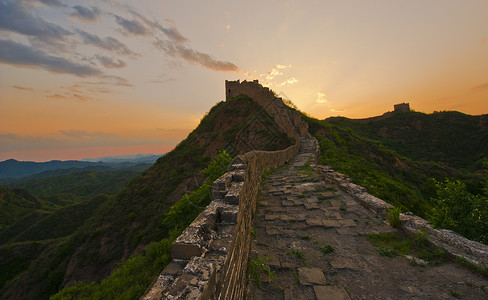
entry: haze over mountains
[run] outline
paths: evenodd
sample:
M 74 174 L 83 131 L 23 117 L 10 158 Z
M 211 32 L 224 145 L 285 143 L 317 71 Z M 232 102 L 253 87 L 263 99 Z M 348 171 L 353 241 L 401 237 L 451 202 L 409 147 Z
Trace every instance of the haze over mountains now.
M 134 154 L 136 155 L 112 156 L 108 156 L 104 157 L 78 160 L 70 160 L 66 161 L 54 160 L 46 162 L 18 161 L 14 159 L 11 159 L 0 162 L 0 178 L 19 178 L 41 173 L 47 171 L 61 169 L 80 168 L 80 169 L 97 166 L 103 166 L 117 168 L 127 167 L 138 164 L 152 164 L 163 154 Z

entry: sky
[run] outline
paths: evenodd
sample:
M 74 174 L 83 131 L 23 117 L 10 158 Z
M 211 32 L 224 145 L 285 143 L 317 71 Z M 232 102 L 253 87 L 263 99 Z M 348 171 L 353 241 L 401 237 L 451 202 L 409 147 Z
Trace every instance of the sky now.
M 425 112 L 455 110 L 474 115 L 488 114 L 488 0 L 336 0 L 225 1 L 101 0 L 0 0 L 0 160 L 13 159 L 34 161 L 61 160 L 141 153 L 166 153 L 189 134 L 213 105 L 225 99 L 224 80 L 258 80 L 311 116 L 322 119 L 332 116 L 359 118 L 375 116 L 392 110 L 395 103 L 408 102 L 413 110 Z

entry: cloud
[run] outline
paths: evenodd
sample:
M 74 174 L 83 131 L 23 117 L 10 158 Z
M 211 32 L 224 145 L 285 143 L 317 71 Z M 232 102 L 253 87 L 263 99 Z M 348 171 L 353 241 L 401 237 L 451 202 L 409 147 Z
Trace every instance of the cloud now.
M 104 81 L 100 83 L 116 86 L 133 87 L 135 85 L 131 84 L 127 79 L 117 76 L 105 75 L 100 78 L 104 79 Z
M 283 76 L 283 74 L 282 70 L 289 68 L 291 68 L 291 65 L 285 65 L 277 64 L 272 69 L 272 70 L 264 74 L 259 75 L 269 81 L 276 79 L 275 78 Z M 280 86 L 282 86 L 286 84 L 290 84 L 298 82 L 295 78 L 291 78 L 281 83 Z M 272 83 L 267 83 L 270 84 Z
M 129 20 L 116 15 L 113 16 L 115 17 L 117 24 L 118 24 L 123 28 L 122 33 L 125 35 L 146 35 L 150 34 L 150 32 L 142 23 L 137 20 Z
M 280 86 L 283 86 L 287 84 L 293 84 L 298 82 L 298 80 L 294 77 L 291 78 L 286 80 L 281 83 Z
M 217 71 L 238 71 L 239 69 L 236 65 L 230 62 L 217 60 L 210 56 L 209 54 L 203 53 L 183 45 L 165 40 L 157 40 L 154 45 L 171 57 L 180 58 L 190 63 L 194 64 L 198 64 L 209 69 Z
M 170 78 L 168 79 L 161 79 L 150 81 L 153 83 L 165 83 L 175 81 L 177 80 L 174 78 Z
M 275 77 L 283 75 L 284 74 L 277 69 L 273 68 L 271 71 L 266 73 L 267 74 L 261 74 L 264 75 L 267 80 L 273 80 Z
M 24 87 L 15 85 L 11 87 L 13 87 L 13 88 L 24 91 L 33 92 L 36 90 L 32 88 Z
M 80 30 L 75 31 L 81 36 L 86 44 L 89 44 L 102 49 L 111 51 L 120 55 L 135 56 L 139 55 L 132 51 L 124 44 L 118 40 L 112 37 L 108 37 L 104 39 L 102 39 L 96 35 Z
M 36 67 L 41 68 L 53 73 L 62 73 L 75 75 L 81 77 L 94 76 L 98 76 L 102 75 L 102 72 L 93 66 L 80 64 L 61 57 L 49 55 L 42 51 L 10 40 L 0 40 L 0 62 L 11 65 L 19 66 Z
M 65 5 L 58 0 L 37 0 L 41 3 L 47 6 L 54 7 L 64 7 Z
M 65 100 L 70 98 L 64 95 L 58 94 L 50 94 L 52 95 L 48 95 L 45 97 L 51 98 L 57 100 Z
M 32 6 L 24 5 L 24 1 L 0 1 L 0 29 L 17 33 L 27 36 L 34 37 L 44 41 L 57 41 L 62 40 L 67 36 L 72 34 L 72 33 L 55 24 L 48 22 L 37 16 L 34 16 L 32 12 Z M 46 3 L 51 3 L 51 1 L 47 1 Z
M 130 13 L 137 18 L 146 25 L 146 29 L 148 29 L 152 32 L 156 30 L 158 30 L 163 33 L 166 37 L 173 41 L 177 43 L 183 43 L 187 41 L 188 39 L 182 35 L 174 24 L 174 21 L 170 20 L 166 20 L 174 25 L 170 27 L 165 27 L 160 24 L 160 23 L 156 21 L 152 21 L 142 15 L 138 13 L 133 10 L 130 10 Z
M 477 91 L 488 90 L 488 82 L 486 82 L 486 83 L 478 85 L 472 88 L 472 90 Z
M 106 68 L 122 68 L 126 67 L 126 63 L 120 59 L 114 60 L 108 57 L 104 56 L 96 55 L 96 59 Z
M 73 129 L 69 129 L 71 130 L 60 130 L 59 133 L 64 136 L 71 137 L 69 138 L 81 139 L 102 138 L 107 138 L 116 137 L 117 135 L 109 133 L 101 132 L 90 132 L 83 130 Z
M 318 91 L 317 96 L 316 102 L 319 103 L 326 103 L 328 101 L 326 97 L 326 94 L 319 92 Z
M 94 7 L 89 8 L 82 6 L 77 5 L 77 6 L 72 7 L 75 11 L 70 14 L 70 16 L 76 19 L 87 22 L 94 22 L 98 20 L 98 19 L 101 14 L 101 12 L 98 8 Z

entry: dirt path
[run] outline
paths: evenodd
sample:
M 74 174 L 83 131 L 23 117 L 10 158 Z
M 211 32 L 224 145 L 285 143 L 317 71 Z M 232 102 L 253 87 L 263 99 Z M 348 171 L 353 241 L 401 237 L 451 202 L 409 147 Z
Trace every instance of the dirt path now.
M 254 227 L 256 236 L 251 246 L 251 265 L 268 258 L 265 263 L 278 277 L 270 282 L 262 272 L 259 282 L 261 289 L 255 280 L 249 280 L 248 299 L 463 299 L 488 299 L 488 280 L 472 272 L 458 263 L 450 262 L 436 266 L 428 265 L 424 266 L 414 265 L 405 256 L 387 257 L 378 254 L 378 249 L 366 239 L 369 233 L 396 232 L 368 210 L 360 206 L 356 200 L 342 191 L 331 181 L 327 181 L 325 175 L 308 164 L 313 158 L 315 147 L 311 140 L 303 140 L 301 150 L 294 160 L 269 176 L 264 183 L 258 206 Z

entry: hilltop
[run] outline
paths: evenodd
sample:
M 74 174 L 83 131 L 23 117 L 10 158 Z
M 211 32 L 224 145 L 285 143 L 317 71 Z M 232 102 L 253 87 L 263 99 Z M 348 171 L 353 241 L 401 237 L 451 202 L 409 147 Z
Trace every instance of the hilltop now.
M 325 122 L 344 128 L 349 128 L 355 133 L 363 137 L 379 141 L 385 146 L 410 159 L 420 161 L 430 161 L 442 163 L 457 169 L 464 169 L 475 172 L 481 169 L 481 161 L 488 156 L 488 114 L 473 116 L 454 111 L 445 111 L 429 114 L 411 111 L 389 114 L 386 118 L 380 117 L 357 120 L 340 117 L 326 119 Z

